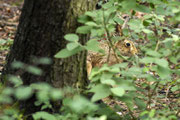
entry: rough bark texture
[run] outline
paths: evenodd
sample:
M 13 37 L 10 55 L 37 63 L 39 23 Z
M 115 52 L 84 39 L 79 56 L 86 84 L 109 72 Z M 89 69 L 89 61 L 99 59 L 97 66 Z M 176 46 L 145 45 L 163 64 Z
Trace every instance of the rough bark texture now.
M 14 60 L 23 62 L 31 65 L 31 56 L 40 57 L 48 57 L 53 59 L 53 64 L 49 65 L 39 66 L 44 72 L 42 76 L 38 76 L 27 73 L 24 73 L 20 75 L 23 80 L 24 84 L 28 85 L 32 83 L 40 81 L 41 82 L 47 82 L 52 84 L 56 87 L 72 86 L 75 87 L 77 86 L 80 87 L 84 86 L 87 82 L 86 69 L 85 70 L 86 64 L 86 53 L 85 51 L 79 54 L 73 56 L 67 59 L 54 59 L 53 57 L 60 49 L 65 48 L 66 42 L 63 38 L 65 34 L 70 33 L 74 33 L 76 29 L 79 25 L 77 22 L 77 17 L 85 12 L 85 11 L 94 9 L 94 8 L 98 0 L 25 0 L 21 15 L 19 24 L 14 43 L 7 58 L 7 63 L 3 71 L 3 75 L 12 74 L 18 74 L 18 71 L 10 68 L 11 64 Z M 37 110 L 32 108 L 32 101 L 30 103 L 26 102 L 23 106 L 26 108 L 31 108 L 28 112 L 29 114 Z M 81 36 L 80 40 L 82 44 L 86 42 L 89 36 Z

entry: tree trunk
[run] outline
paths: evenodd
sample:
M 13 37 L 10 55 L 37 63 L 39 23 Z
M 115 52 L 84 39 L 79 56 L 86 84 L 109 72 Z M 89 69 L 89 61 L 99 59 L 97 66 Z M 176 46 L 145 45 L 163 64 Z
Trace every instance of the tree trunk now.
M 43 75 L 39 76 L 33 75 L 25 72 L 19 75 L 23 80 L 24 84 L 28 85 L 35 82 L 47 82 L 54 85 L 56 87 L 62 87 L 66 86 L 81 87 L 85 86 L 87 82 L 86 67 L 86 52 L 84 51 L 78 54 L 66 59 L 54 59 L 53 57 L 58 51 L 66 46 L 66 42 L 64 39 L 64 35 L 68 33 L 74 33 L 76 29 L 79 25 L 77 22 L 77 18 L 86 11 L 94 9 L 97 2 L 97 0 L 25 0 L 23 7 L 17 32 L 15 38 L 14 43 L 11 48 L 9 55 L 7 57 L 7 63 L 3 70 L 3 75 L 12 74 L 18 74 L 18 71 L 11 68 L 11 63 L 16 60 L 16 61 L 20 61 L 27 64 L 31 64 L 31 57 L 35 56 L 36 57 L 47 57 L 52 58 L 54 64 L 48 65 L 37 66 L 44 70 Z M 28 101 L 29 103 L 26 102 L 23 106 L 28 109 L 29 107 L 28 114 L 36 111 L 32 106 L 34 101 Z M 83 45 L 87 41 L 89 37 L 81 34 L 80 39 Z

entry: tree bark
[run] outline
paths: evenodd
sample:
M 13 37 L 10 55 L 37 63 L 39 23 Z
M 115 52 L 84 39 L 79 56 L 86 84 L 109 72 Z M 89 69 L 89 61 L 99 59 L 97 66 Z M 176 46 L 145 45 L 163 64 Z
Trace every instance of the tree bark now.
M 37 82 L 47 82 L 57 87 L 71 86 L 74 87 L 82 87 L 87 85 L 86 60 L 86 52 L 84 51 L 78 54 L 66 59 L 54 59 L 53 56 L 60 50 L 66 46 L 66 42 L 64 39 L 64 35 L 68 33 L 74 33 L 79 24 L 77 21 L 78 16 L 82 15 L 86 11 L 94 9 L 97 2 L 97 0 L 25 0 L 24 3 L 16 35 L 12 46 L 9 54 L 7 57 L 7 63 L 3 70 L 2 75 L 13 74 L 19 74 L 23 81 L 27 85 Z M 21 74 L 18 73 L 18 70 L 11 69 L 11 63 L 16 60 L 16 61 L 20 61 L 27 64 L 31 64 L 31 57 L 47 57 L 52 58 L 54 64 L 48 65 L 37 66 L 44 70 L 43 75 L 39 76 L 33 75 L 29 73 L 25 72 Z M 28 113 L 31 113 L 37 111 L 32 107 L 34 100 L 28 103 L 26 102 L 23 106 L 28 109 Z M 85 35 L 80 35 L 80 40 L 83 45 L 87 41 L 89 37 Z M 28 108 L 31 107 L 31 110 Z

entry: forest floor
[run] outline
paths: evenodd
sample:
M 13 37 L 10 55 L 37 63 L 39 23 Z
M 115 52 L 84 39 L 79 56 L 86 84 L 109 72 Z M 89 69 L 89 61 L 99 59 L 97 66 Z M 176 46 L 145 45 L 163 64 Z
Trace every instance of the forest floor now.
M 22 0 L 0 0 L 0 73 L 1 73 L 3 66 L 5 62 L 5 58 L 8 52 L 9 48 L 9 47 L 13 42 L 14 36 L 15 38 L 15 33 L 17 28 L 19 17 L 21 12 L 22 4 Z

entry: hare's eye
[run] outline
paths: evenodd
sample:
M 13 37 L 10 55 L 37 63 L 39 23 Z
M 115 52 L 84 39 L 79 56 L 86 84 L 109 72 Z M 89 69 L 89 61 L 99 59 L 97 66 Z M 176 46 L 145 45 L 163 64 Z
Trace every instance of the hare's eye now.
M 130 43 L 126 43 L 126 45 L 128 48 L 131 44 Z

